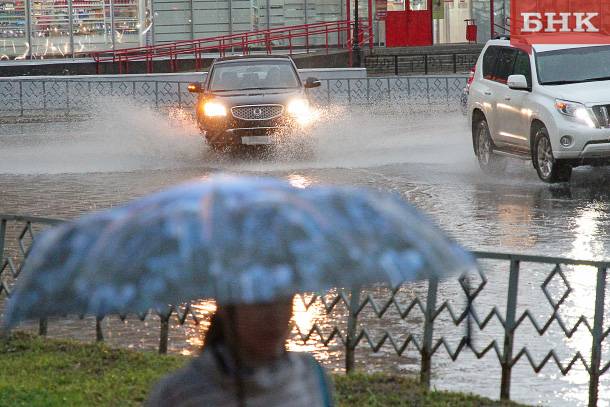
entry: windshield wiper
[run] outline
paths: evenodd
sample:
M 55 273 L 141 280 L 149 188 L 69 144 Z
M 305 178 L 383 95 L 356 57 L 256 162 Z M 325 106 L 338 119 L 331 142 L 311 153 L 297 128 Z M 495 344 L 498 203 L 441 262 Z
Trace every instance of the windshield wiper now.
M 543 85 L 557 85 L 570 84 L 579 83 L 590 82 L 601 81 L 610 80 L 610 77 L 597 77 L 595 78 L 590 78 L 578 80 L 566 80 L 550 81 L 540 83 Z
M 583 82 L 582 80 L 560 80 L 556 81 L 551 81 L 541 82 L 541 85 L 558 85 L 571 84 Z
M 607 77 L 603 77 L 591 78 L 583 80 L 582 82 L 586 82 L 603 81 L 610 80 L 610 77 L 606 76 Z

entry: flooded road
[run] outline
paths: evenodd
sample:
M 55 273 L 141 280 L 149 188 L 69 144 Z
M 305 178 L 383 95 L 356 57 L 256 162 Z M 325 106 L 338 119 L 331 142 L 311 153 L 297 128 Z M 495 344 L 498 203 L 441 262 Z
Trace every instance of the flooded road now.
M 431 216 L 445 231 L 469 249 L 563 256 L 580 259 L 610 259 L 609 217 L 610 169 L 586 167 L 575 169 L 570 185 L 550 186 L 539 181 L 530 163 L 514 160 L 504 175 L 492 178 L 481 173 L 474 157 L 465 118 L 456 113 L 438 112 L 415 116 L 400 112 L 333 109 L 324 113 L 315 129 L 309 134 L 311 149 L 288 146 L 256 154 L 221 155 L 208 150 L 188 115 L 181 112 L 158 113 L 128 106 L 113 106 L 98 112 L 95 117 L 77 122 L 0 125 L 0 213 L 23 214 L 65 218 L 108 207 L 182 181 L 206 177 L 215 172 L 280 176 L 301 187 L 319 183 L 360 185 L 397 192 Z M 588 374 L 578 367 L 564 378 L 554 365 L 548 365 L 537 377 L 524 359 L 515 366 L 511 397 L 518 401 L 570 406 L 586 404 Z M 441 349 L 433 361 L 433 387 L 464 390 L 499 398 L 500 368 L 493 351 L 479 361 L 466 353 L 453 363 Z M 143 323 L 132 317 L 124 323 L 113 317 L 103 322 L 109 344 L 154 350 L 158 342 L 158 322 L 152 318 Z M 419 358 L 412 350 L 398 357 L 388 343 L 375 355 L 362 346 L 357 353 L 358 366 L 372 370 L 417 372 Z M 588 270 L 573 270 L 566 273 L 575 288 L 570 298 L 566 320 L 591 312 L 596 277 Z M 173 327 L 169 351 L 189 354 L 197 352 L 206 320 L 215 305 L 203 302 L 194 310 L 203 323 Z M 544 322 L 550 309 L 539 288 L 549 270 L 523 275 L 523 300 Z M 76 321 L 52 321 L 49 325 L 50 336 L 95 340 L 94 320 Z M 569 361 L 575 350 L 590 351 L 590 337 L 588 333 L 557 343 L 545 337 L 529 347 L 547 351 L 555 345 L 564 364 Z M 302 302 L 296 301 L 295 323 L 306 332 L 314 321 L 328 332 L 336 319 L 323 317 L 323 306 L 318 302 L 306 313 Z M 312 351 L 332 369 L 343 368 L 340 349 L 335 340 L 328 349 L 314 340 L 303 346 L 295 340 L 290 345 L 291 349 Z M 506 275 L 490 273 L 491 288 L 480 300 L 482 309 L 505 305 Z M 421 313 L 405 319 L 389 314 L 380 322 L 371 316 L 363 319 L 378 329 L 389 326 L 396 332 L 407 331 L 421 324 Z M 461 304 L 455 284 L 440 288 L 444 297 Z M 606 402 L 610 399 L 610 379 L 603 376 L 600 398 Z M 425 285 L 414 285 L 404 295 L 408 298 L 425 292 Z M 463 334 L 463 329 L 448 328 L 437 333 L 455 337 Z M 340 320 L 346 309 L 338 307 L 334 316 Z M 485 328 L 494 336 L 501 331 Z M 530 294 L 526 287 L 538 289 Z M 488 338 L 482 332 L 480 342 Z

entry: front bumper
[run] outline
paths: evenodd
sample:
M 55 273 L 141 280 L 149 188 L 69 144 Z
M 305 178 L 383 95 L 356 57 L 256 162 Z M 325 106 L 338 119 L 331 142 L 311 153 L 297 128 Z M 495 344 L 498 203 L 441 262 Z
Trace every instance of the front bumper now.
M 281 117 L 270 120 L 258 121 L 247 121 L 228 117 L 226 118 L 216 118 L 206 119 L 205 122 L 200 122 L 200 126 L 207 140 L 213 143 L 231 144 L 235 145 L 242 144 L 267 144 L 278 141 L 286 134 L 294 130 L 298 126 L 286 117 Z M 267 137 L 270 141 L 263 143 L 260 139 L 262 137 Z M 254 140 L 257 136 L 259 140 Z
M 592 128 L 576 123 L 572 122 L 565 120 L 558 120 L 558 126 L 551 133 L 551 141 L 554 157 L 558 159 L 581 160 L 583 161 L 610 158 L 610 128 Z M 565 147 L 561 145 L 560 140 L 564 136 L 571 136 L 573 141 L 570 146 Z

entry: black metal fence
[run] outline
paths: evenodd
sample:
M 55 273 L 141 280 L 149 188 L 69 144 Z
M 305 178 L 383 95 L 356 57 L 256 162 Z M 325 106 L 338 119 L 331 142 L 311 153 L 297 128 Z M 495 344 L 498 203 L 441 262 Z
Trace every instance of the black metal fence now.
M 385 75 L 389 74 L 400 75 L 432 74 L 467 73 L 474 67 L 479 56 L 480 52 L 465 52 L 463 53 L 429 54 L 371 55 L 365 57 L 365 65 L 369 74 L 374 75 Z
M 555 366 L 562 376 L 579 369 L 588 375 L 588 406 L 597 406 L 601 379 L 610 368 L 610 356 L 603 351 L 609 346 L 610 324 L 603 318 L 609 307 L 605 302 L 607 273 L 610 262 L 484 252 L 474 252 L 480 266 L 477 273 L 443 281 L 436 280 L 393 287 L 378 286 L 349 291 L 333 290 L 323 295 L 301 294 L 303 309 L 316 309 L 321 319 L 307 326 L 295 325 L 293 339 L 304 344 L 317 343 L 327 347 L 334 341 L 342 349 L 347 373 L 354 369 L 358 352 L 365 350 L 376 353 L 388 345 L 396 358 L 404 358 L 408 353 L 418 355 L 421 383 L 429 387 L 433 370 L 433 361 L 442 357 L 455 361 L 460 357 L 473 357 L 485 368 L 482 359 L 490 355 L 501 369 L 500 394 L 501 399 L 510 399 L 512 379 L 518 363 L 524 363 L 536 373 L 549 366 Z M 0 215 L 0 301 L 10 295 L 12 286 L 18 278 L 32 241 L 38 231 L 62 220 L 31 217 Z M 152 312 L 160 321 L 159 352 L 167 352 L 170 320 L 180 325 L 200 322 L 190 303 Z M 103 341 L 102 318 L 96 319 L 96 338 Z M 47 320 L 39 321 L 39 334 L 47 333 Z M 566 342 L 579 337 L 577 346 L 566 346 Z M 141 320 L 147 319 L 147 315 L 138 315 Z M 384 358 L 390 358 L 386 351 Z

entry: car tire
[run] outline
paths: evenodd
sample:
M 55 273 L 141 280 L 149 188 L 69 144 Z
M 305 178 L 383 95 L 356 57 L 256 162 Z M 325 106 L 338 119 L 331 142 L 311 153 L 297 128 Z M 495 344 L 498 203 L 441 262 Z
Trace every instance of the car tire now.
M 534 141 L 534 148 L 532 157 L 534 166 L 540 179 L 545 182 L 549 183 L 568 182 L 570 179 L 572 171 L 572 166 L 560 160 L 556 160 L 553 155 L 551 144 L 547 129 L 545 127 L 541 127 L 536 131 Z
M 474 127 L 473 141 L 475 139 L 475 151 L 480 167 L 485 173 L 492 174 L 496 174 L 504 171 L 506 164 L 505 158 L 493 153 L 494 148 L 494 144 L 491 138 L 489 128 L 486 119 L 480 119 Z

